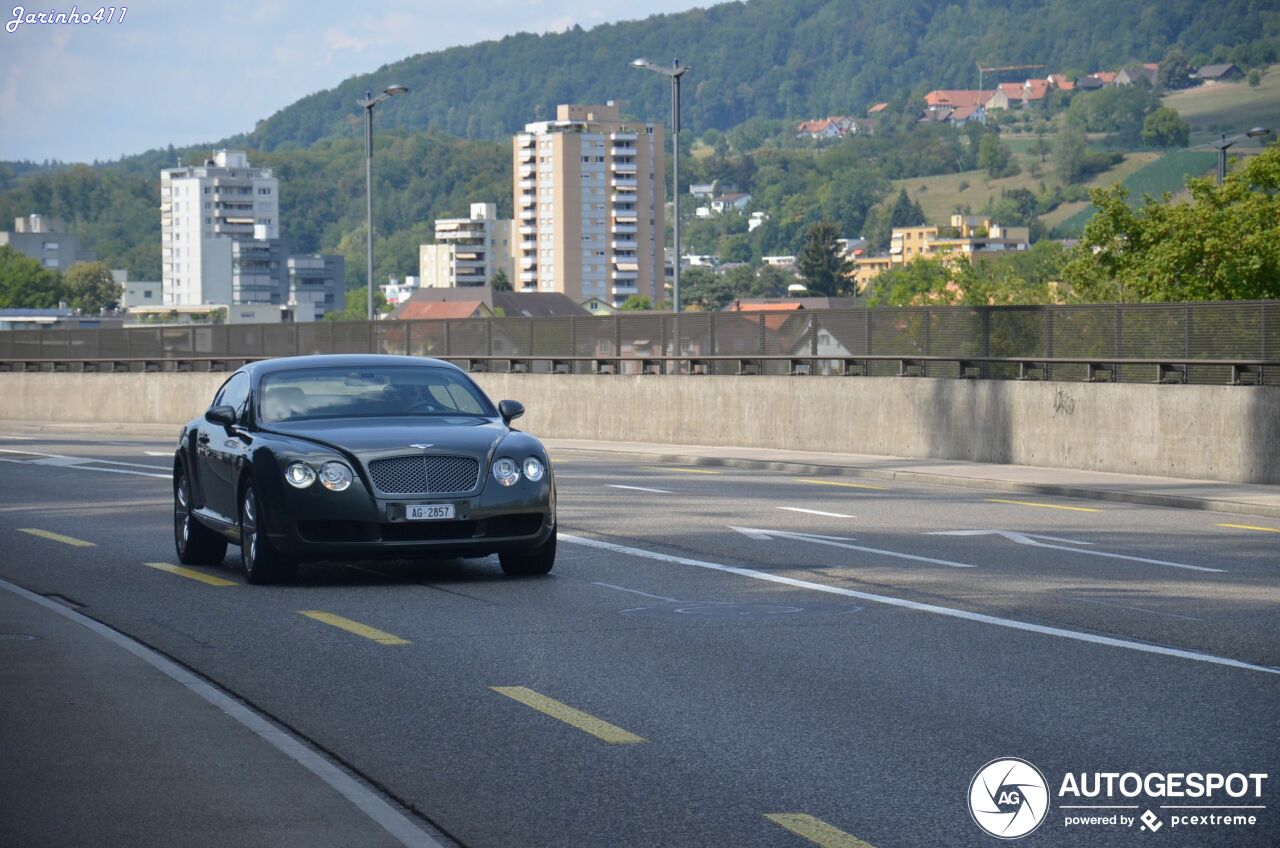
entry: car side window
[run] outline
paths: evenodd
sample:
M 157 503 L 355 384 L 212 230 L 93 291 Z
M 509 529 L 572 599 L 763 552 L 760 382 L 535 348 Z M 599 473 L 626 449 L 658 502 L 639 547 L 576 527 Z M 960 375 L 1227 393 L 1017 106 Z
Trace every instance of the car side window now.
M 248 403 L 250 392 L 250 379 L 246 373 L 237 373 L 227 381 L 214 399 L 213 406 L 232 406 L 236 411 L 238 421 L 246 421 Z

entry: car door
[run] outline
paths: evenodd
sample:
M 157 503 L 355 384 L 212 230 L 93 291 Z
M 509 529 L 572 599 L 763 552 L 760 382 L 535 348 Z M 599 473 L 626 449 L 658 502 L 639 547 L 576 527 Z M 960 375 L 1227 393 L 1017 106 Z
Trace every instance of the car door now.
M 237 493 L 235 489 L 238 471 L 246 450 L 246 444 L 240 437 L 235 426 L 227 427 L 201 419 L 196 439 L 197 473 L 201 490 L 202 506 L 216 518 L 232 523 L 238 521 Z M 216 396 L 211 407 L 229 406 L 236 410 L 238 424 L 246 423 L 251 381 L 247 372 L 237 372 L 225 383 Z

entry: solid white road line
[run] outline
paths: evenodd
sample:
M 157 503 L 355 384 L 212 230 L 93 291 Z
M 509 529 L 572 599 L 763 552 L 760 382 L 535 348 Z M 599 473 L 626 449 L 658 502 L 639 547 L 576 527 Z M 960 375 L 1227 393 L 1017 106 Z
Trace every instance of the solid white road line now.
M 674 603 L 684 603 L 680 600 L 668 597 L 655 595 L 641 591 L 594 580 L 592 584 L 604 587 L 635 594 L 658 600 Z
M 172 474 L 158 474 L 111 468 L 100 468 L 78 463 L 53 463 L 41 460 L 19 460 L 0 457 L 0 462 L 4 462 L 31 465 L 42 465 L 47 466 L 52 464 L 77 470 L 91 471 L 122 474 L 162 479 L 172 479 Z
M 1104 601 L 1082 598 L 1076 598 L 1075 600 L 1082 602 L 1099 605 L 1103 605 L 1115 608 L 1141 612 L 1153 615 L 1162 616 L 1191 621 L 1200 622 L 1204 620 L 1199 618 L 1136 607 L 1112 603 Z
M 17 454 L 42 457 L 44 460 L 31 460 L 37 464 L 62 465 L 69 466 L 85 464 L 103 464 L 146 469 L 156 471 L 168 471 L 169 467 L 157 465 L 64 455 L 52 454 L 29 451 L 6 449 L 0 449 L 0 453 Z
M 855 516 L 802 508 L 780 506 L 776 509 L 826 517 L 853 519 Z
M 677 556 L 561 533 L 559 539 L 566 542 L 648 559 L 708 569 L 778 584 L 859 599 L 875 603 L 1017 630 L 1140 652 L 1172 657 L 1210 664 L 1280 675 L 1280 669 L 1197 652 L 1141 643 L 1112 637 L 1025 622 L 870 593 L 797 579 L 771 573 Z
M 635 486 L 616 484 L 604 484 L 608 487 L 618 489 L 639 491 L 652 493 L 671 494 L 674 492 L 667 490 Z
M 1054 550 L 1073 552 L 1077 554 L 1151 564 L 1180 569 L 1212 573 L 1227 573 L 1225 570 L 1141 557 L 1068 547 L 1062 545 L 1046 544 L 1037 539 L 1065 542 L 1071 545 L 1088 544 L 1054 537 L 1034 535 L 1002 530 L 966 530 L 962 531 L 936 531 L 925 535 L 954 536 L 968 536 L 997 535 L 1023 545 Z
M 884 556 L 957 568 L 977 568 L 975 565 L 915 555 L 856 545 L 848 544 L 852 539 L 841 537 L 833 537 L 787 531 L 768 530 L 730 526 L 730 528 L 755 540 L 766 541 L 775 538 L 799 540 L 812 543 Z
M 62 605 L 1 579 L 0 587 L 68 618 L 136 656 L 219 709 L 312 773 L 352 803 L 407 848 L 444 848 L 441 844 L 372 790 L 356 780 L 335 764 L 286 731 L 270 722 L 256 711 L 134 639 Z

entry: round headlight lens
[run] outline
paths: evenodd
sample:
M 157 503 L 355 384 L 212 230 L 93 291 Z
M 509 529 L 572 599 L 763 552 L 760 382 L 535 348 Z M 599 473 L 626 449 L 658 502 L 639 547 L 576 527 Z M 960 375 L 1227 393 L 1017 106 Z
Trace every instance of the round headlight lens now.
M 501 458 L 494 462 L 492 469 L 493 476 L 501 485 L 509 487 L 518 482 L 520 473 L 516 462 L 508 458 Z
M 531 481 L 536 482 L 540 480 L 544 476 L 545 468 L 542 462 L 535 457 L 528 457 L 523 464 L 523 472 L 525 477 Z
M 312 467 L 303 462 L 295 462 L 287 466 L 285 473 L 286 481 L 291 485 L 300 489 L 306 488 L 312 485 L 317 478 L 316 473 Z
M 351 469 L 343 463 L 331 461 L 324 464 L 321 468 L 319 474 L 320 481 L 324 487 L 332 491 L 339 492 L 345 490 L 351 485 L 353 478 Z

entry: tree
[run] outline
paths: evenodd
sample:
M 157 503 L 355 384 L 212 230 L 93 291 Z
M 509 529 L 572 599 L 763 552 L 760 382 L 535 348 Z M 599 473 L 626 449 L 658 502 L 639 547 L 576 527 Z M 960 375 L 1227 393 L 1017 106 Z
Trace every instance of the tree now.
M 1249 71 L 1247 78 L 1248 83 L 1251 88 L 1257 88 L 1260 86 L 1262 78 L 1262 73 L 1256 68 Z
M 1063 274 L 1077 299 L 1088 302 L 1130 302 L 1249 299 L 1272 299 L 1280 297 L 1280 147 L 1273 147 L 1254 157 L 1244 169 L 1229 175 L 1221 187 L 1206 179 L 1190 179 L 1187 185 L 1192 200 L 1185 202 L 1148 198 L 1138 210 L 1131 208 L 1123 185 L 1094 191 L 1091 198 L 1098 211 L 1086 226 L 1083 238 L 1074 250 Z
M 68 269 L 63 280 L 65 298 L 72 309 L 87 315 L 96 315 L 108 309 L 113 309 L 118 306 L 123 294 L 123 287 L 115 281 L 109 268 L 103 262 L 77 262 Z
M 990 132 L 983 135 L 979 145 L 978 159 L 977 163 L 979 168 L 985 171 L 992 178 L 998 178 L 1012 175 L 1017 173 L 1019 169 L 1008 146 L 1004 144 L 996 134 Z
M 326 312 L 324 319 L 332 321 L 367 321 L 367 290 L 363 288 L 346 290 L 346 304 L 343 310 Z M 374 302 L 375 314 L 390 312 L 393 307 L 388 303 L 385 294 L 378 288 L 374 293 Z
M 1142 140 L 1149 145 L 1166 149 L 1177 147 L 1185 147 L 1189 144 L 1190 126 L 1173 108 L 1163 107 L 1149 114 L 1143 124 Z
M 852 284 L 851 274 L 853 266 L 846 258 L 838 241 L 841 233 L 833 223 L 822 221 L 810 226 L 807 231 L 805 243 L 797 259 L 797 265 L 810 293 L 823 296 L 843 296 Z
M 1192 87 L 1194 81 L 1191 77 L 1191 67 L 1181 48 L 1175 45 L 1169 49 L 1165 57 L 1159 64 L 1157 75 L 1157 88 L 1172 90 Z
M 1072 184 L 1083 178 L 1085 170 L 1085 161 L 1088 151 L 1084 132 L 1077 127 L 1068 125 L 1060 131 L 1053 147 L 1053 164 L 1059 178 L 1063 184 Z
M 504 269 L 499 268 L 492 278 L 491 286 L 494 291 L 512 291 L 512 285 Z
M 653 307 L 650 297 L 645 295 L 629 295 L 619 308 L 621 311 L 651 311 Z
M 910 199 L 904 187 L 896 199 L 889 216 L 889 223 L 891 228 L 918 226 L 926 224 L 926 217 L 919 203 Z
M 62 282 L 57 273 L 43 267 L 40 262 L 6 245 L 0 247 L 0 308 L 56 308 L 63 296 Z
M 681 300 L 683 305 L 696 305 L 707 311 L 720 309 L 732 300 L 734 296 L 731 285 L 724 277 L 705 267 L 693 267 L 682 273 L 682 283 Z

